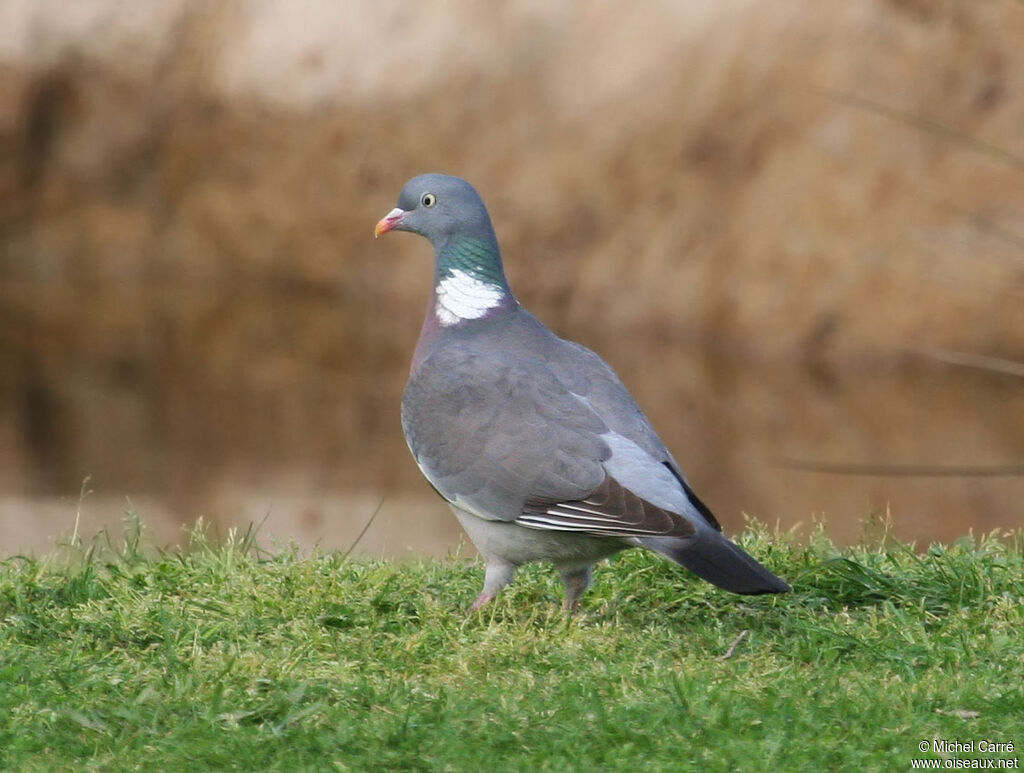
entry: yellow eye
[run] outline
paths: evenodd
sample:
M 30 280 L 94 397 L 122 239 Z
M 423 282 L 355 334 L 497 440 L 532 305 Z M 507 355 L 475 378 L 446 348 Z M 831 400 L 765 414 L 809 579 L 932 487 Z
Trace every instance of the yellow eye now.
M 429 208 L 434 206 L 436 204 L 437 198 L 435 194 L 427 192 L 429 193 L 424 193 L 421 197 L 421 204 L 424 206 Z

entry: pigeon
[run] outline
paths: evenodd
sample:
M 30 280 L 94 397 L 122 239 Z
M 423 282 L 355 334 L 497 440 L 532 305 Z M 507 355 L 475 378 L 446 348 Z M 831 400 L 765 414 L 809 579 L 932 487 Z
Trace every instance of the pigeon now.
M 741 594 L 783 593 L 791 587 L 726 537 L 711 510 L 697 497 L 679 466 L 616 373 L 592 350 L 557 336 L 519 304 L 507 282 L 497 239 L 488 211 L 476 190 L 465 179 L 439 174 L 424 174 L 411 179 L 402 189 L 396 206 L 375 225 L 375 236 L 394 230 L 426 236 L 435 250 L 433 288 L 402 401 L 401 421 L 409 449 L 428 482 L 447 502 L 485 562 L 485 583 L 472 608 L 479 609 L 511 582 L 517 567 L 536 560 L 553 563 L 565 584 L 565 608 L 574 611 L 592 580 L 593 564 L 629 547 L 642 547 L 661 554 L 722 589 Z

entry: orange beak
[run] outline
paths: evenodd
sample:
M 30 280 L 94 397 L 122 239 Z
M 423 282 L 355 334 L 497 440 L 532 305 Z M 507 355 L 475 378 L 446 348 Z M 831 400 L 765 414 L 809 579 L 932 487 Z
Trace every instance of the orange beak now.
M 374 231 L 375 238 L 382 234 L 392 230 L 401 223 L 406 211 L 396 207 L 393 209 L 376 224 Z

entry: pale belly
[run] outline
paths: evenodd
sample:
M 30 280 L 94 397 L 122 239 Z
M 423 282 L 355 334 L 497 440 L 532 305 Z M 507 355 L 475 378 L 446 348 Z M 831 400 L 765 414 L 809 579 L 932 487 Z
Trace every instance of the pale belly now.
M 575 533 L 533 529 L 508 522 L 486 520 L 451 505 L 453 511 L 471 541 L 486 559 L 497 559 L 516 566 L 535 561 L 549 561 L 560 567 L 586 566 L 632 546 L 630 542 L 622 538 L 589 536 Z

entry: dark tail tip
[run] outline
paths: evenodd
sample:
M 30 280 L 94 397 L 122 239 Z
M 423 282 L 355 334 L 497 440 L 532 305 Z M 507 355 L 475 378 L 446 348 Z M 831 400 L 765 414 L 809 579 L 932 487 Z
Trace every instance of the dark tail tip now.
M 792 588 L 785 582 L 732 542 L 720 534 L 701 531 L 696 538 L 684 540 L 676 538 L 647 538 L 640 540 L 642 545 L 665 556 L 719 587 L 738 594 L 753 595 L 790 592 Z

